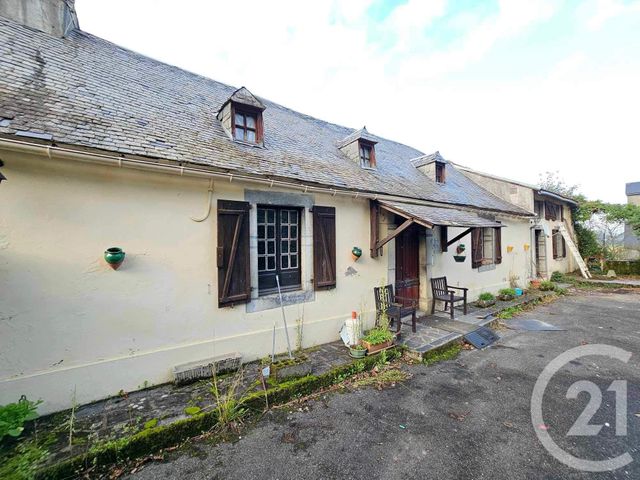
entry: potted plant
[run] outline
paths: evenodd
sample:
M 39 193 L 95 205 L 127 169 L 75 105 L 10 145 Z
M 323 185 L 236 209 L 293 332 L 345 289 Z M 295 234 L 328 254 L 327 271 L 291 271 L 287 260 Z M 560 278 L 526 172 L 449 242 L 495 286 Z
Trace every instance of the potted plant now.
M 498 298 L 503 301 L 508 301 L 513 300 L 516 296 L 516 292 L 514 288 L 504 288 L 499 291 L 499 293 Z
M 494 295 L 488 292 L 484 292 L 479 295 L 477 302 L 476 302 L 479 307 L 484 308 L 494 305 L 496 300 Z
M 362 339 L 361 343 L 367 350 L 368 354 L 372 354 L 389 347 L 393 344 L 394 334 L 385 327 L 376 327 L 368 332 L 368 334 Z
M 358 260 L 362 255 L 362 249 L 356 246 L 355 245 L 352 249 L 351 254 L 352 252 L 352 258 L 354 262 Z
M 530 281 L 530 287 L 533 289 L 537 289 L 540 287 L 541 281 L 540 279 L 534 279 Z
M 353 358 L 364 358 L 366 355 L 367 351 L 366 347 L 361 344 L 357 344 L 349 347 L 349 355 Z
M 462 262 L 466 259 L 466 255 L 463 255 L 464 252 L 466 248 L 464 244 L 459 244 L 456 248 L 456 255 L 454 255 L 454 260 L 457 262 Z

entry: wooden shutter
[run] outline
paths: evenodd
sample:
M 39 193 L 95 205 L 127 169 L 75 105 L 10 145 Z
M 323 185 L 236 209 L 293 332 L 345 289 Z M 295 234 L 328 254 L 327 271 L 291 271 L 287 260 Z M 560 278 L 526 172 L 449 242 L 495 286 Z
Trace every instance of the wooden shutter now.
M 440 234 L 441 252 L 447 252 L 448 248 L 447 244 L 448 242 L 448 230 L 447 226 L 440 226 Z
M 559 231 L 554 229 L 552 232 L 552 251 L 553 257 L 554 259 L 558 258 L 558 241 Z
M 547 220 L 556 221 L 558 218 L 558 206 L 550 202 L 545 202 L 545 219 Z
M 501 238 L 501 234 L 502 228 L 494 228 L 494 232 L 495 232 L 494 236 L 495 258 L 495 264 L 500 264 L 502 261 Z
M 483 228 L 474 228 L 472 231 L 472 268 L 477 268 L 482 265 L 483 251 Z
M 335 207 L 330 207 L 314 206 L 312 211 L 313 215 L 313 237 L 314 289 L 317 290 L 334 288 L 336 285 L 336 238 Z
M 250 299 L 250 267 L 249 244 L 249 216 L 250 204 L 245 202 L 218 200 L 217 222 L 218 226 L 217 264 L 218 270 L 218 307 L 228 306 L 238 303 L 247 303 Z
M 565 258 L 566 256 L 566 242 L 563 236 L 562 239 L 562 257 Z

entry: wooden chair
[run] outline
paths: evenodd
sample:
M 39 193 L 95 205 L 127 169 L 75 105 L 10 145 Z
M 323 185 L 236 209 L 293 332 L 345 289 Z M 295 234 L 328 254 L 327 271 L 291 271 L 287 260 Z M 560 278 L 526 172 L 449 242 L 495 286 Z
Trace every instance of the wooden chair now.
M 443 301 L 445 304 L 444 311 L 446 311 L 449 306 L 451 319 L 454 319 L 454 304 L 458 302 L 464 302 L 463 305 L 464 315 L 467 315 L 467 294 L 468 288 L 448 286 L 446 277 L 431 278 L 432 294 L 433 295 L 431 314 L 435 314 L 435 305 L 437 300 Z M 462 296 L 458 295 L 451 289 L 459 290 L 463 292 Z
M 397 320 L 396 336 L 399 336 L 403 317 L 412 314 L 412 332 L 416 333 L 416 314 L 418 306 L 417 300 L 396 296 L 394 294 L 392 285 L 387 285 L 383 287 L 374 287 L 374 292 L 376 307 L 376 317 L 375 324 L 379 327 L 380 319 L 385 311 L 390 323 L 390 327 Z

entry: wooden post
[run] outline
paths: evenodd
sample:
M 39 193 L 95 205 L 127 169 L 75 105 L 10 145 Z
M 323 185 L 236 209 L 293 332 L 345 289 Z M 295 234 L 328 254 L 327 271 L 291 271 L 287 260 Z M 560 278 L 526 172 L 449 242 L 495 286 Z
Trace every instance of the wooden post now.
M 379 255 L 379 249 L 375 247 L 378 242 L 379 234 L 379 204 L 374 200 L 370 200 L 370 254 L 372 258 L 377 258 Z

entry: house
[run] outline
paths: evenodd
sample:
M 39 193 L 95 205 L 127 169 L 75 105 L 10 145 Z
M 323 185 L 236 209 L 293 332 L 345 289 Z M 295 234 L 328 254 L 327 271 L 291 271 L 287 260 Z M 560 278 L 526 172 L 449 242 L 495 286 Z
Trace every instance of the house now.
M 577 243 L 572 220 L 572 209 L 577 207 L 577 202 L 570 198 L 528 184 L 481 172 L 462 166 L 457 167 L 472 180 L 495 195 L 505 200 L 535 213 L 534 218 L 530 219 L 530 226 L 529 239 L 532 251 L 528 268 L 528 277 L 548 279 L 553 272 L 558 271 L 562 273 L 571 272 L 579 268 L 578 259 L 570 253 L 567 247 L 567 241 L 562 233 L 564 227 L 571 242 Z
M 625 256 L 627 260 L 636 260 L 640 259 L 640 240 L 637 235 L 635 235 L 631 226 L 625 224 L 623 243 L 625 251 Z M 631 205 L 640 205 L 640 182 L 634 182 L 630 183 L 627 183 L 625 191 L 627 198 L 627 203 Z
M 532 242 L 541 241 L 546 256 L 554 225 L 568 219 L 570 201 L 539 190 L 518 200 L 501 194 L 436 153 L 427 154 L 361 129 L 347 128 L 304 115 L 253 94 L 249 89 L 232 87 L 137 54 L 80 30 L 71 0 L 28 0 L 39 8 L 23 9 L 13 0 L 0 6 L 0 155 L 7 180 L 0 189 L 0 289 L 2 296 L 0 331 L 0 405 L 22 396 L 44 399 L 44 413 L 84 403 L 145 386 L 172 381 L 174 366 L 240 356 L 244 363 L 270 354 L 275 327 L 278 352 L 285 350 L 278 291 L 280 287 L 292 337 L 298 324 L 303 348 L 335 340 L 343 320 L 355 309 L 371 324 L 373 317 L 373 287 L 391 282 L 402 295 L 419 300 L 422 309 L 430 308 L 429 278 L 446 275 L 452 285 L 468 286 L 471 296 L 516 284 L 526 285 L 530 277 L 570 267 L 569 260 L 547 259 L 544 269 L 532 270 Z M 108 247 L 121 247 L 127 255 L 116 271 L 103 258 Z M 544 219 L 536 217 L 535 201 L 545 204 Z M 560 205 L 549 217 L 546 205 Z

